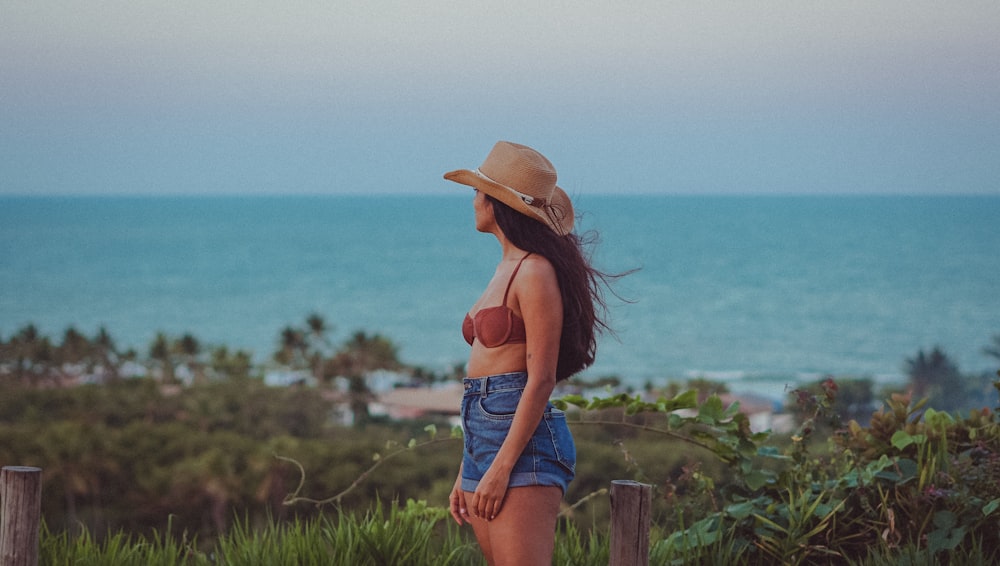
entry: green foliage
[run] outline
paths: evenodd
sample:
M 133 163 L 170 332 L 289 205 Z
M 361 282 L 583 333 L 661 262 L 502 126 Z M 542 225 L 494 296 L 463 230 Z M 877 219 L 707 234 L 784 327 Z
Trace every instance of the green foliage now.
M 97 540 L 86 530 L 75 537 L 66 532 L 54 533 L 43 522 L 39 543 L 39 563 L 47 565 L 100 566 L 171 566 L 180 565 L 199 566 L 211 564 L 209 558 L 195 549 L 196 541 L 185 536 L 173 537 L 168 527 L 166 534 L 155 532 L 148 538 L 118 532 Z
M 627 395 L 592 400 L 564 399 L 566 406 L 595 407 L 572 421 L 581 446 L 581 472 L 591 452 L 602 469 L 581 475 L 579 489 L 629 475 L 656 480 L 660 505 L 650 551 L 655 564 L 782 564 L 873 563 L 912 549 L 914 556 L 967 556 L 970 563 L 987 562 L 998 542 L 994 524 L 1000 515 L 1000 425 L 991 410 L 977 411 L 964 418 L 910 404 L 906 397 L 893 398 L 866 428 L 854 423 L 837 435 L 825 454 L 815 455 L 808 448 L 815 423 L 832 404 L 824 393 L 801 428 L 787 440 L 748 431 L 737 411 L 710 397 L 700 405 L 687 393 L 649 403 Z M 415 541 L 426 541 L 434 556 L 454 557 L 454 564 L 477 563 L 470 533 L 450 532 L 443 505 L 454 471 L 454 444 L 434 426 L 353 431 L 348 443 L 330 441 L 346 431 L 336 426 L 305 437 L 282 436 L 259 441 L 239 433 L 241 420 L 226 416 L 213 421 L 201 416 L 228 405 L 203 405 L 185 398 L 188 389 L 161 400 L 197 414 L 147 427 L 141 420 L 113 426 L 116 419 L 93 418 L 83 427 L 37 420 L 0 447 L 48 446 L 44 467 L 58 474 L 42 493 L 55 492 L 57 501 L 76 500 L 78 519 L 85 525 L 117 524 L 128 533 L 92 538 L 93 527 L 72 536 L 70 527 L 46 533 L 44 546 L 53 563 L 114 564 L 204 563 L 208 556 L 229 556 L 229 564 L 292 560 L 324 562 L 340 547 L 363 561 L 405 560 Z M 570 500 L 586 498 L 593 525 L 584 529 L 582 508 L 566 509 L 556 547 L 557 564 L 606 564 L 607 530 L 595 518 L 606 518 L 606 493 L 572 491 Z M 349 485 L 334 516 L 280 504 L 292 492 L 297 470 L 274 455 L 293 457 L 310 475 L 298 484 L 311 493 L 336 493 Z M 402 494 L 408 489 L 436 494 L 440 507 L 364 508 L 381 493 Z M 93 390 L 82 388 L 83 401 L 69 397 L 64 415 L 83 416 L 82 406 L 99 401 Z M 694 447 L 685 463 L 664 460 L 664 444 Z M 132 384 L 108 389 L 142 401 L 152 394 Z M 135 482 L 125 501 L 109 486 Z M 711 456 L 722 468 L 690 460 L 694 452 Z M 156 518 L 173 515 L 174 526 L 163 535 Z M 395 528 L 419 516 L 434 524 L 414 523 L 410 531 Z M 126 518 L 115 503 L 145 511 Z M 233 509 L 244 509 L 245 518 L 230 524 Z M 661 470 L 676 466 L 681 473 L 665 476 Z M 115 454 L 126 445 L 133 460 Z M 103 523 L 89 512 L 103 508 Z M 16 425 L 7 423 L 0 432 L 7 435 Z M 40 438 L 24 443 L 28 430 Z
M 72 564 L 82 566 L 149 566 L 200 565 L 251 566 L 266 564 L 324 565 L 328 564 L 438 566 L 481 564 L 477 548 L 448 518 L 448 510 L 408 499 L 404 506 L 392 504 L 387 511 L 379 501 L 365 513 L 342 513 L 280 523 L 270 521 L 262 527 L 255 527 L 247 521 L 238 521 L 227 535 L 221 537 L 212 545 L 199 550 L 197 542 L 183 534 L 176 537 L 154 533 L 150 538 L 118 532 L 97 541 L 87 531 L 80 535 L 55 534 L 44 527 L 40 543 L 40 564 Z
M 337 407 L 323 390 L 332 377 L 354 375 L 352 401 L 365 399 L 364 368 L 399 367 L 390 341 L 360 332 L 339 347 L 326 340 L 323 319 L 309 317 L 306 327 L 288 332 L 287 363 L 313 372 L 319 386 L 268 387 L 255 375 L 247 355 L 217 347 L 209 355 L 193 336 L 159 337 L 150 350 L 150 378 L 121 378 L 119 362 L 135 355 L 117 353 L 105 331 L 91 338 L 69 328 L 57 344 L 28 326 L 0 345 L 0 463 L 43 467 L 43 564 L 427 563 L 482 564 L 468 530 L 451 526 L 444 506 L 457 470 L 457 434 L 442 435 L 436 422 L 376 423 L 362 429 L 337 426 Z M 895 394 L 862 424 L 844 406 L 864 407 L 872 384 L 826 381 L 792 393 L 801 427 L 788 438 L 752 431 L 738 404 L 725 405 L 708 382 L 655 399 L 618 393 L 591 399 L 571 394 L 554 402 L 568 411 L 578 446 L 577 478 L 570 486 L 556 544 L 556 564 L 606 564 L 609 480 L 634 479 L 655 485 L 651 561 L 657 564 L 781 564 L 996 563 L 1000 544 L 1000 419 L 992 409 L 976 409 L 964 414 L 931 409 L 926 401 Z M 914 370 L 955 369 L 933 354 L 911 360 Z M 64 387 L 73 375 L 97 376 L 99 384 Z M 382 507 L 379 497 L 430 502 Z
M 927 399 L 937 410 L 956 411 L 982 407 L 985 400 L 991 396 L 993 377 L 987 374 L 979 375 L 963 375 L 956 364 L 940 347 L 936 347 L 926 354 L 921 348 L 913 358 L 906 359 L 904 368 L 909 379 L 909 393 L 916 399 Z M 996 349 L 988 347 L 982 349 L 985 355 L 994 355 Z M 995 344 L 1000 344 L 1000 334 L 994 337 Z
M 859 378 L 835 379 L 828 377 L 811 384 L 806 384 L 789 392 L 787 406 L 800 420 L 814 418 L 817 403 L 826 403 L 823 413 L 826 420 L 818 423 L 814 421 L 814 425 L 823 428 L 823 432 L 828 433 L 832 432 L 851 420 L 866 422 L 877 406 L 873 380 L 869 378 Z
M 562 565 L 585 566 L 607 566 L 610 558 L 610 543 L 608 535 L 602 531 L 594 529 L 587 531 L 581 530 L 575 521 L 562 520 L 559 526 L 554 549 L 552 563 Z
M 827 381 L 817 396 L 799 392 L 803 422 L 784 449 L 765 443 L 776 439 L 744 429 L 733 407 L 724 408 L 717 398 L 710 397 L 695 408 L 688 393 L 650 403 L 622 395 L 588 401 L 573 396 L 564 403 L 598 411 L 618 407 L 627 415 L 672 411 L 664 427 L 619 423 L 672 438 L 683 438 L 727 463 L 737 479 L 718 494 L 724 498 L 724 508 L 712 510 L 655 544 L 652 551 L 662 563 L 714 563 L 721 556 L 728 556 L 726 563 L 767 564 L 822 564 L 861 559 L 872 554 L 873 547 L 887 555 L 908 544 L 933 556 L 995 548 L 1000 542 L 995 526 L 1000 515 L 1000 421 L 990 409 L 970 412 L 968 419 L 925 408 L 923 402 L 911 405 L 908 397 L 896 395 L 872 417 L 868 428 L 853 421 L 836 435 L 826 451 L 818 456 L 810 452 L 810 437 L 817 431 L 816 422 L 828 421 L 836 402 L 837 384 Z
M 335 493 L 351 483 L 371 464 L 373 453 L 385 450 L 386 438 L 412 439 L 425 424 L 376 425 L 363 432 L 346 429 L 330 420 L 335 407 L 312 389 L 300 387 L 270 388 L 257 379 L 216 381 L 178 389 L 166 388 L 148 379 L 129 379 L 113 384 L 39 390 L 0 383 L 0 465 L 31 465 L 43 468 L 43 513 L 53 530 L 148 532 L 161 529 L 170 515 L 178 528 L 207 540 L 227 531 L 234 509 L 260 525 L 269 517 L 308 516 L 317 512 L 282 505 L 298 478 L 295 467 L 276 458 L 276 454 L 296 459 L 313 472 L 306 487 L 309 493 Z M 445 486 L 454 480 L 457 444 L 441 441 L 438 446 L 422 448 L 421 466 L 416 466 L 413 451 L 398 458 L 403 467 L 389 466 L 370 479 L 343 501 L 350 508 L 365 506 L 378 492 L 412 498 L 448 492 Z
M 290 462 L 298 468 L 300 475 L 300 481 L 295 490 L 284 499 L 284 505 L 294 505 L 300 503 L 310 503 L 318 507 L 332 504 L 337 505 L 341 504 L 346 496 L 362 484 L 377 469 L 388 461 L 413 450 L 452 440 L 458 440 L 462 438 L 462 431 L 460 427 L 453 427 L 450 436 L 446 438 L 437 438 L 437 426 L 432 423 L 423 428 L 428 433 L 429 439 L 418 443 L 417 438 L 411 438 L 405 446 L 393 441 L 388 441 L 385 446 L 386 454 L 377 451 L 372 457 L 374 462 L 368 469 L 364 471 L 344 490 L 332 496 L 320 500 L 300 495 L 306 480 L 306 471 L 302 464 L 295 459 L 277 455 L 278 459 Z
M 924 403 L 910 404 L 908 397 L 894 396 L 885 409 L 873 415 L 870 428 L 864 429 L 854 424 L 836 441 L 852 455 L 855 469 L 878 470 L 869 478 L 862 477 L 848 504 L 865 514 L 872 523 L 885 526 L 878 539 L 868 532 L 868 543 L 917 544 L 933 553 L 952 551 L 964 542 L 974 539 L 995 547 L 1000 541 L 995 526 L 1000 516 L 1000 421 L 990 409 L 974 411 L 964 418 L 928 409 L 921 412 Z
M 988 566 L 1000 563 L 1000 548 L 988 548 L 981 541 L 974 539 L 966 543 L 960 544 L 943 556 L 928 547 L 916 544 L 909 544 L 889 550 L 879 547 L 872 548 L 865 556 L 860 559 L 847 561 L 848 566 L 921 566 L 941 564 L 948 564 L 966 566 Z
M 589 401 L 578 395 L 567 396 L 554 401 L 554 405 L 563 410 L 573 406 L 589 411 L 605 411 L 609 409 L 622 409 L 625 418 L 642 413 L 658 413 L 666 416 L 663 426 L 640 424 L 623 419 L 619 421 L 598 420 L 588 421 L 593 424 L 629 427 L 660 434 L 709 451 L 725 462 L 742 470 L 745 474 L 742 478 L 754 483 L 760 480 L 752 473 L 752 463 L 756 450 L 756 443 L 767 438 L 767 433 L 755 434 L 751 432 L 747 416 L 739 411 L 739 403 L 724 407 L 720 398 L 713 394 L 702 404 L 698 404 L 696 391 L 690 390 L 671 398 L 661 397 L 654 402 L 645 402 L 640 395 L 621 394 L 606 398 L 594 398 Z M 684 415 L 683 410 L 698 412 Z
M 437 565 L 468 564 L 478 550 L 460 535 L 457 527 L 449 521 L 447 509 L 429 506 L 424 502 L 408 500 L 405 506 L 391 505 L 387 514 L 383 505 L 378 502 L 365 514 L 340 513 L 335 516 L 325 515 L 311 521 L 298 521 L 283 525 L 270 524 L 265 529 L 254 529 L 239 523 L 229 535 L 220 539 L 217 549 L 220 564 L 241 565 L 248 564 L 350 564 L 380 566 L 386 564 L 415 565 Z

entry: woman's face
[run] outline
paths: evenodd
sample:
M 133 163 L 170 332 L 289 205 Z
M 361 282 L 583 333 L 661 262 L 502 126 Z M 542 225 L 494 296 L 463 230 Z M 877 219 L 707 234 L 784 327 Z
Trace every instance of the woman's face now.
M 496 226 L 495 218 L 493 212 L 492 203 L 487 199 L 485 194 L 476 189 L 473 204 L 475 215 L 475 221 L 476 229 L 481 232 L 492 232 Z

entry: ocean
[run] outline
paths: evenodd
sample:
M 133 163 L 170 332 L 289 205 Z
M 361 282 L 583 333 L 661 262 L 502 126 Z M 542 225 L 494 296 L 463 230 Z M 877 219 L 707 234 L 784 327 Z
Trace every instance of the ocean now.
M 906 358 L 938 346 L 966 373 L 995 370 L 998 362 L 981 353 L 1000 329 L 1000 196 L 643 196 L 577 195 L 580 229 L 600 233 L 593 261 L 610 272 L 640 268 L 614 286 L 626 302 L 609 295 L 610 320 L 617 333 L 601 339 L 597 362 L 584 376 L 616 375 L 634 386 L 697 377 L 727 380 L 736 389 L 773 390 L 828 374 L 900 380 Z M 69 325 L 89 335 L 105 326 L 120 347 L 146 352 L 156 333 L 193 334 L 205 347 L 220 345 L 252 351 L 259 363 L 271 359 L 282 329 L 318 312 L 333 327 L 332 340 L 341 340 L 360 330 L 384 335 L 398 345 L 402 361 L 441 371 L 463 361 L 468 349 L 460 334 L 461 319 L 491 276 L 500 251 L 493 237 L 474 232 L 470 193 L 455 196 L 127 197 L 0 197 L 0 336 L 6 338 L 30 322 L 57 342 Z

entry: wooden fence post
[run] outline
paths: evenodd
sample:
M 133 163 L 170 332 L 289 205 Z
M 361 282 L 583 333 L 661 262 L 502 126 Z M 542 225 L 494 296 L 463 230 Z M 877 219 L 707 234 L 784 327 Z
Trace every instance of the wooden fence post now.
M 610 495 L 611 509 L 610 566 L 647 566 L 649 561 L 649 535 L 652 499 L 652 486 L 628 480 L 614 480 L 611 486 Z
M 5 466 L 0 471 L 0 566 L 37 566 L 39 550 L 39 534 L 41 514 L 41 469 L 33 467 Z

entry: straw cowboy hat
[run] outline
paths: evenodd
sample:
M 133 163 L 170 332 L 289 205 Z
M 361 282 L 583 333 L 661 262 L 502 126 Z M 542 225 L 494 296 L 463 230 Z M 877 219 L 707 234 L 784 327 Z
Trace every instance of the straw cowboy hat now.
M 474 170 L 463 169 L 449 172 L 444 175 L 445 179 L 473 187 L 498 200 L 520 212 L 547 225 L 560 236 L 571 232 L 574 224 L 574 212 L 568 195 L 556 185 L 557 174 L 554 167 L 542 154 L 526 146 L 500 140 L 493 148 L 479 168 Z

